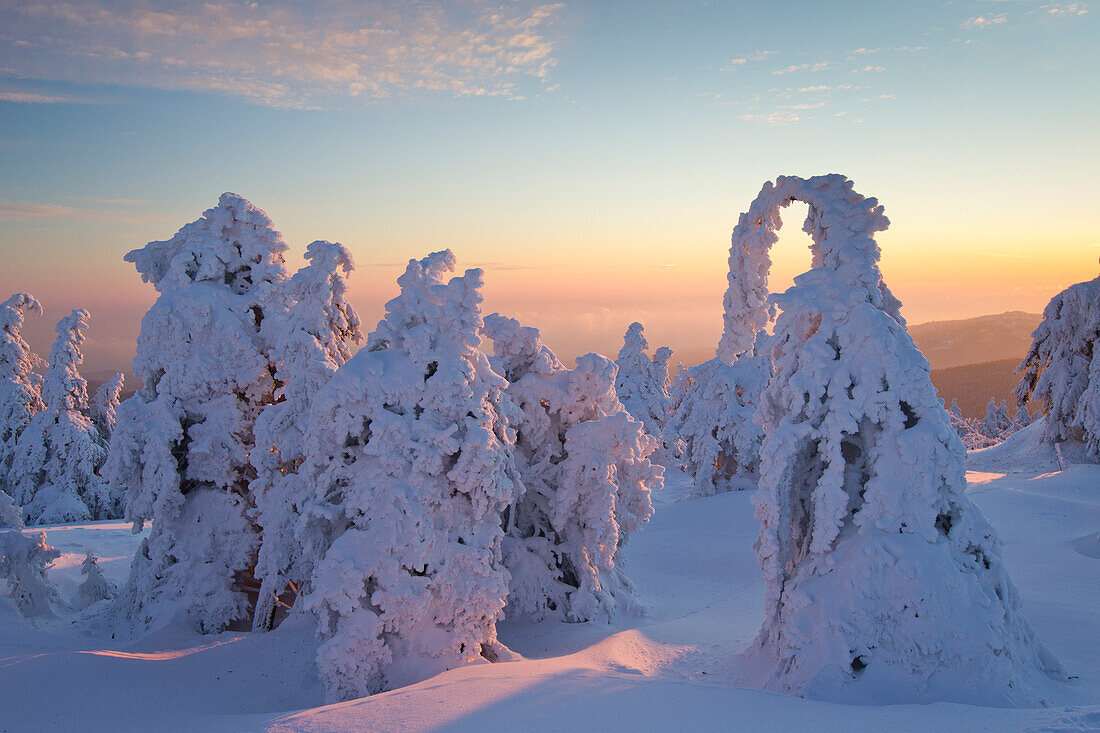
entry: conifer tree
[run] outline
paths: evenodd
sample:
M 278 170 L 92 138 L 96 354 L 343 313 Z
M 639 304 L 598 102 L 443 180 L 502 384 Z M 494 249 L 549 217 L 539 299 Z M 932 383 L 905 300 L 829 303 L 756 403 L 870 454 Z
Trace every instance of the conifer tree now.
M 285 278 L 284 243 L 265 213 L 237 195 L 227 193 L 198 220 L 181 228 L 175 236 L 131 252 L 125 257 L 158 292 L 157 300 L 143 319 L 133 368 L 143 387 L 119 407 L 106 472 L 112 485 L 127 487 L 125 511 L 137 532 L 150 519 L 154 525 L 134 557 L 130 577 L 119 598 L 121 614 L 140 629 L 181 618 L 202 632 L 218 631 L 236 619 L 247 619 L 251 605 L 247 594 L 258 545 L 258 531 L 249 517 L 252 500 L 248 486 L 254 475 L 249 460 L 256 417 L 274 398 L 274 367 L 267 354 L 260 329 L 272 308 L 280 308 L 278 289 Z

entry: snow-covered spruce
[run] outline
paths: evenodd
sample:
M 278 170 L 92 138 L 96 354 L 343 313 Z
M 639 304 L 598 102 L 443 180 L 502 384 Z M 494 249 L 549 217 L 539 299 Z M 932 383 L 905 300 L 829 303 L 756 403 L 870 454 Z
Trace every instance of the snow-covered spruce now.
M 46 543 L 45 533 L 24 534 L 21 510 L 6 492 L 0 489 L 0 588 L 14 603 L 18 611 L 23 615 L 29 617 L 50 613 L 54 604 L 59 604 L 57 589 L 47 576 L 46 571 L 50 564 L 60 556 L 60 552 Z
M 9 477 L 18 438 L 33 416 L 44 407 L 41 396 L 41 375 L 34 370 L 44 363 L 30 348 L 21 333 L 26 313 L 30 312 L 41 315 L 42 309 L 38 301 L 28 293 L 16 293 L 0 304 L 0 492 L 12 493 Z
M 1012 422 L 1006 403 L 1003 399 L 999 404 L 991 397 L 987 405 L 986 413 L 981 423 L 981 433 L 994 442 L 1000 442 L 1011 433 Z
M 644 334 L 644 327 L 640 322 L 630 324 L 624 336 L 624 343 L 615 362 L 618 371 L 614 386 L 616 395 L 624 408 L 635 418 L 643 423 L 651 435 L 659 436 L 672 408 L 672 398 L 669 392 L 671 381 L 669 373 L 669 361 L 673 352 L 667 347 L 658 348 L 651 358 L 647 353 L 649 346 Z
M 83 609 L 101 600 L 109 600 L 117 597 L 117 587 L 103 575 L 98 565 L 97 558 L 92 551 L 88 550 L 81 566 L 81 574 L 87 577 L 78 587 L 76 593 L 76 604 L 78 608 Z
M 316 393 L 351 356 L 352 346 L 361 340 L 359 317 L 344 297 L 346 289 L 344 278 L 354 267 L 350 253 L 340 244 L 316 240 L 308 246 L 305 257 L 309 264 L 286 281 L 281 289 L 282 305 L 270 311 L 260 327 L 275 366 L 276 402 L 264 408 L 254 427 L 256 448 L 250 458 L 257 475 L 250 485 L 256 506 L 255 517 L 263 532 L 255 573 L 261 584 L 253 625 L 254 630 L 271 629 L 278 606 L 289 606 L 312 572 L 311 555 L 300 546 L 296 530 L 301 509 L 311 498 L 311 487 L 297 471 L 304 458 L 304 439 L 309 407 Z
M 1016 391 L 1019 405 L 1036 399 L 1043 403 L 1047 412 L 1043 437 L 1047 442 L 1079 444 L 1088 460 L 1100 461 L 1100 303 L 1100 276 L 1092 280 L 1076 284 L 1056 295 L 1045 308 L 1042 321 L 1032 335 L 1033 341 L 1027 355 L 1016 371 L 1024 374 Z
M 124 382 L 124 374 L 116 373 L 96 390 L 91 402 L 89 415 L 103 434 L 109 438 L 117 423 L 117 410 L 120 403 L 120 396 Z
M 247 515 L 251 503 L 248 487 L 253 471 L 247 459 L 253 446 L 253 425 L 261 409 L 273 401 L 275 367 L 266 355 L 260 332 L 270 306 L 279 308 L 278 288 L 286 276 L 283 253 L 287 249 L 265 213 L 237 195 L 223 193 L 218 205 L 165 241 L 154 242 L 125 256 L 160 294 L 142 322 L 133 368 L 143 387 L 119 407 L 105 472 L 112 485 L 126 488 L 125 514 L 137 530 L 152 519 L 152 531 L 136 553 L 128 581 L 118 600 L 120 613 L 138 628 L 162 624 L 179 617 L 203 632 L 216 631 L 249 614 L 250 602 L 241 584 L 248 580 L 256 555 L 259 534 Z
M 505 563 L 512 576 L 506 614 L 577 621 L 612 617 L 618 609 L 636 607 L 632 587 L 622 571 L 620 549 L 630 534 L 652 516 L 651 492 L 663 486 L 663 469 L 648 460 L 658 443 L 625 409 L 616 396 L 616 363 L 594 353 L 580 356 L 574 370 L 567 369 L 541 341 L 538 331 L 495 313 L 485 318 L 485 333 L 494 343 L 493 368 L 509 380 L 506 397 L 520 412 L 509 419 L 517 435 L 513 453 L 526 490 L 506 515 Z
M 44 408 L 33 416 L 18 439 L 9 479 L 15 498 L 23 507 L 25 521 L 29 524 L 55 524 L 67 522 L 117 518 L 121 516 L 122 491 L 111 489 L 99 473 L 107 456 L 107 438 L 88 415 L 89 409 L 86 384 L 78 369 L 83 360 L 80 345 L 84 342 L 89 316 L 86 310 L 76 309 L 56 325 L 57 338 L 51 350 L 49 365 L 43 381 L 42 396 Z
M 317 659 L 322 681 L 331 699 L 348 699 L 407 684 L 481 658 L 495 659 L 508 651 L 497 642 L 495 626 L 508 594 L 508 574 L 501 561 L 502 514 L 522 491 L 509 448 L 513 437 L 499 409 L 506 381 L 492 370 L 480 347 L 482 272 L 476 269 L 443 282 L 456 263 L 451 251 L 442 251 L 410 264 L 398 281 L 400 289 L 364 348 L 342 366 L 313 399 L 299 475 L 312 487 L 312 502 L 303 508 L 298 538 L 314 569 L 302 605 L 316 615 L 323 640 Z
M 760 416 L 766 434 L 762 448 L 760 490 L 754 498 L 762 527 L 756 548 L 766 586 L 765 619 L 754 652 L 771 671 L 767 688 L 838 702 L 902 703 L 944 700 L 977 704 L 1033 704 L 1042 699 L 1041 683 L 1059 668 L 1020 615 L 1019 600 L 1002 563 L 993 529 L 965 495 L 964 450 L 931 383 L 929 366 L 896 316 L 898 302 L 885 298 L 874 234 L 889 226 L 881 205 L 856 193 L 843 175 L 806 178 L 783 177 L 764 187 L 752 208 L 770 222 L 793 199 L 809 204 L 808 228 L 814 239 L 814 266 L 777 300 L 782 310 L 775 327 L 775 375 L 762 397 Z

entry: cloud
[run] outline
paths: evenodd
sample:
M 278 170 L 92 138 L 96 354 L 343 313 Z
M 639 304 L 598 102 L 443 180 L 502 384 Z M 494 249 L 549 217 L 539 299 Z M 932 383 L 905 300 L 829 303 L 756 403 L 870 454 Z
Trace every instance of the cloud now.
M 770 56 L 774 55 L 778 52 L 769 50 L 758 51 L 750 55 L 733 59 L 726 65 L 721 68 L 727 71 L 735 67 L 745 65 L 751 62 L 760 61 L 765 59 Z
M 24 103 L 37 104 L 78 104 L 87 103 L 86 100 L 82 100 L 67 96 L 42 94 L 27 92 L 6 91 L 0 90 L 0 102 Z
M 76 210 L 66 206 L 50 204 L 36 204 L 21 202 L 0 201 L 0 219 L 42 219 L 71 218 L 76 214 Z
M 1007 15 L 1003 13 L 991 16 L 978 16 L 970 18 L 962 23 L 962 27 L 968 29 L 983 29 L 1002 24 L 1007 21 Z
M 797 112 L 790 109 L 778 109 L 771 112 L 756 114 L 744 114 L 739 116 L 739 119 L 748 122 L 761 122 L 768 125 L 775 126 L 784 126 L 794 124 L 800 122 L 803 118 Z
M 8 75 L 26 79 L 130 85 L 173 90 L 214 91 L 259 104 L 290 108 L 317 108 L 356 99 L 371 101 L 427 91 L 456 96 L 494 96 L 519 99 L 531 88 L 541 89 L 555 64 L 553 28 L 563 6 L 527 0 L 499 4 L 490 0 L 398 2 L 394 0 L 335 0 L 317 5 L 280 0 L 260 3 L 247 0 L 202 1 L 137 0 L 72 2 L 0 0 L 0 26 L 5 40 L 0 44 L 0 66 Z
M 1040 9 L 1050 16 L 1061 17 L 1082 16 L 1088 14 L 1088 9 L 1085 3 L 1077 2 L 1069 3 L 1057 3 L 1040 5 Z

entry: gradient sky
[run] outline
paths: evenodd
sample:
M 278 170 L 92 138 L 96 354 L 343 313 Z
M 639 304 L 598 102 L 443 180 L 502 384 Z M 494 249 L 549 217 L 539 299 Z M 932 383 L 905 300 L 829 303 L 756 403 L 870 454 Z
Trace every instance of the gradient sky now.
M 350 293 L 366 324 L 374 325 L 407 259 L 450 246 L 463 266 L 486 268 L 486 305 L 537 326 L 566 359 L 589 349 L 614 354 L 629 321 L 643 320 L 652 346 L 668 343 L 693 362 L 717 342 L 730 231 L 763 182 L 782 174 L 844 173 L 885 205 L 893 227 L 881 236 L 886 277 L 911 323 L 1015 310 L 1038 312 L 1057 290 L 1096 275 L 1100 236 L 1096 213 L 1100 192 L 1100 11 L 1083 2 L 960 0 L 956 2 L 589 2 L 583 3 L 465 2 L 29 2 L 0 1 L 0 291 L 30 290 L 48 309 L 27 331 L 44 354 L 53 323 L 75 305 L 93 311 L 86 365 L 89 371 L 126 367 L 141 315 L 154 297 L 122 255 L 197 218 L 228 189 L 266 209 L 290 246 L 293 266 L 312 239 L 342 241 L 357 257 Z M 796 205 L 775 255 L 774 285 L 781 286 L 810 263 Z

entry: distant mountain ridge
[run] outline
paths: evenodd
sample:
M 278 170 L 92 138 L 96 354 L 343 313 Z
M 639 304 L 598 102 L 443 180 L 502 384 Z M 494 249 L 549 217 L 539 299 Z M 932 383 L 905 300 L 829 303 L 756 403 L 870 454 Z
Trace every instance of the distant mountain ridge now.
M 910 326 L 909 331 L 918 347 L 936 370 L 972 364 L 1014 359 L 1018 363 L 1023 359 L 1031 343 L 1031 335 L 1042 319 L 1041 314 L 1029 314 L 1018 310 L 1005 313 L 958 320 L 936 321 Z

